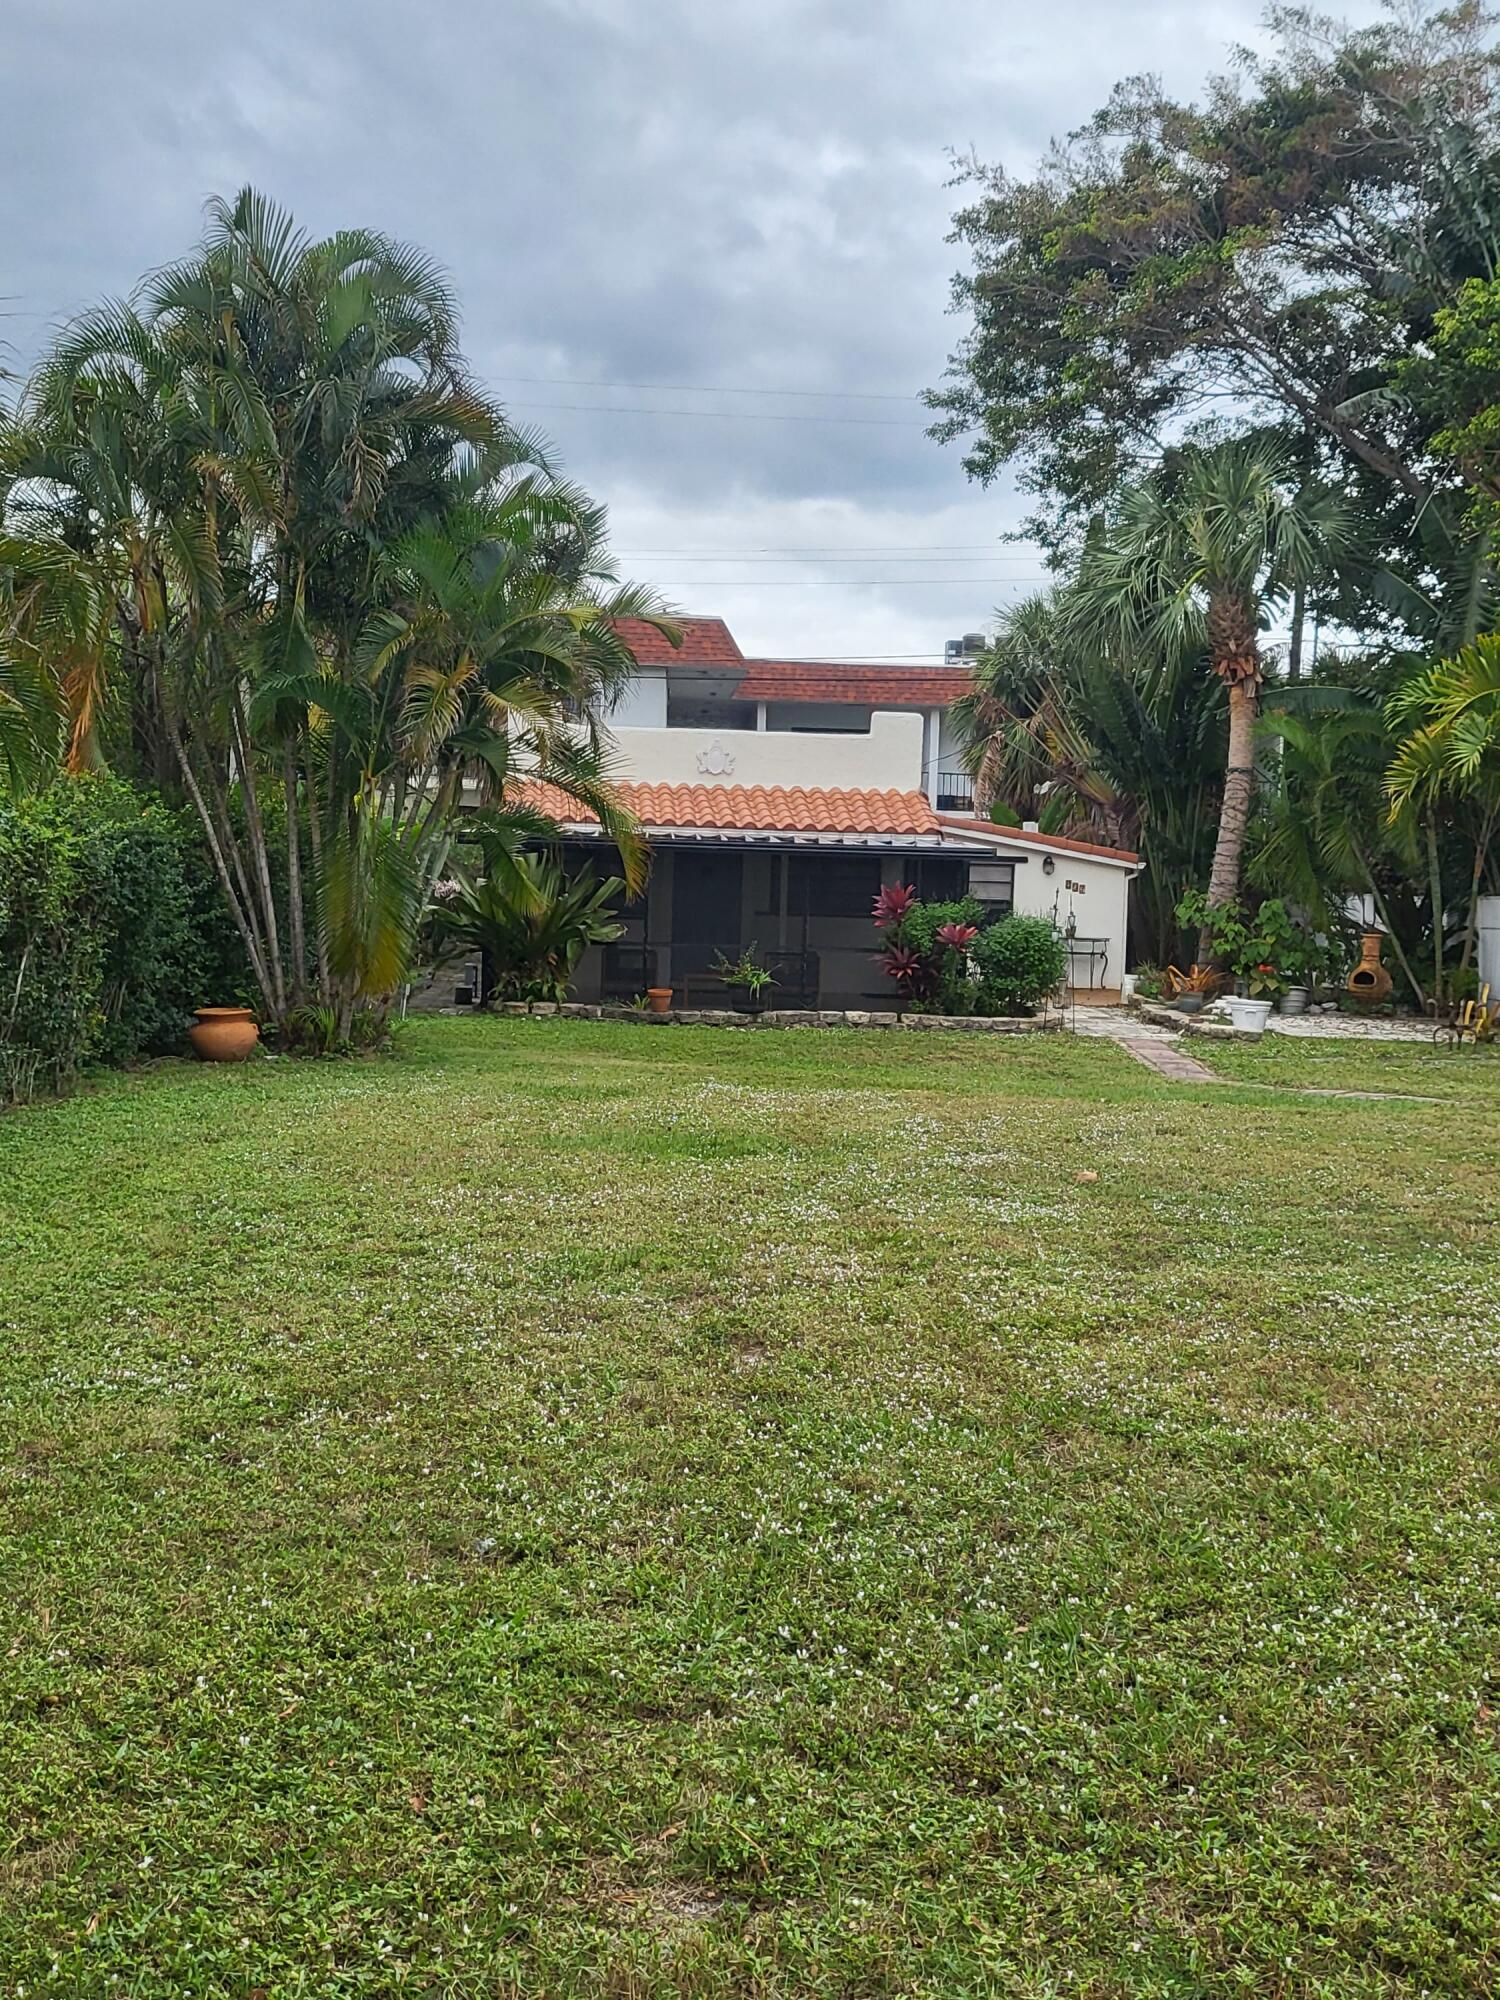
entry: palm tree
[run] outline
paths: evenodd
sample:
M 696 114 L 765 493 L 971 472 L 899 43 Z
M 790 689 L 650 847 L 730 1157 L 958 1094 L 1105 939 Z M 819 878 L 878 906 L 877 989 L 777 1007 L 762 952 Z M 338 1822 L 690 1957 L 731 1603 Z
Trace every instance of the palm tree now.
M 1399 826 L 1421 814 L 1431 832 L 1434 808 L 1447 805 L 1472 849 L 1460 966 L 1464 971 L 1472 958 L 1477 931 L 1478 901 L 1491 866 L 1491 845 L 1500 816 L 1500 635 L 1484 634 L 1450 658 L 1424 670 L 1406 683 L 1387 704 L 1388 721 L 1401 733 L 1386 781 L 1392 823 Z M 1435 870 L 1432 890 L 1436 999 L 1443 998 L 1444 919 L 1440 872 Z
M 1131 657 L 1156 656 L 1165 660 L 1202 649 L 1224 689 L 1227 708 L 1227 752 L 1219 822 L 1207 893 L 1210 909 L 1237 901 L 1254 784 L 1255 733 L 1265 669 L 1260 637 L 1268 609 L 1342 557 L 1353 540 L 1344 512 L 1333 498 L 1295 483 L 1287 449 L 1258 438 L 1207 448 L 1191 448 L 1172 454 L 1158 471 L 1126 494 L 1114 518 L 1090 539 L 1072 600 L 1075 629 Z M 1199 945 L 1200 958 L 1210 952 L 1206 932 Z
M 509 778 L 535 773 L 568 787 L 618 833 L 633 877 L 641 862 L 604 767 L 594 716 L 629 661 L 611 618 L 658 614 L 653 598 L 618 587 L 603 560 L 603 514 L 552 476 L 539 441 L 515 431 L 467 379 L 449 282 L 422 254 L 373 231 L 344 231 L 318 241 L 249 189 L 232 203 L 212 202 L 205 242 L 195 255 L 146 281 L 136 301 L 88 313 L 62 336 L 28 397 L 23 524 L 61 579 L 73 563 L 104 613 L 88 624 L 70 705 L 77 760 L 95 754 L 117 667 L 136 703 L 143 688 L 176 780 L 196 811 L 268 1015 L 285 1026 L 313 990 L 345 1031 L 355 1009 L 388 994 L 400 975 L 456 809 L 466 795 L 501 806 Z M 279 817 L 286 847 L 273 858 L 270 831 Z
M 1201 652 L 1142 660 L 1101 652 L 1096 631 L 1080 629 L 1066 589 L 1022 600 L 999 618 L 997 636 L 973 666 L 974 690 L 955 704 L 954 714 L 982 808 L 1002 802 L 1024 819 L 1045 810 L 1051 830 L 1141 850 L 1145 867 L 1132 892 L 1132 922 L 1141 952 L 1162 961 L 1177 951 L 1177 903 L 1206 867 L 1213 812 L 1222 778 L 1223 753 L 1217 682 L 1207 673 Z

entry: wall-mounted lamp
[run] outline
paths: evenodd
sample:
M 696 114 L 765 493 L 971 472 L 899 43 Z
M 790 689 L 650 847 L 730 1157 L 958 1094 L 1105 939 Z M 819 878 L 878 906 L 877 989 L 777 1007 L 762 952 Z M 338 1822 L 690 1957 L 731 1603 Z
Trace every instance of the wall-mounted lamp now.
M 1042 866 L 1042 871 L 1045 875 L 1050 876 L 1055 873 L 1056 864 L 1055 857 L 1048 855 L 1043 859 Z

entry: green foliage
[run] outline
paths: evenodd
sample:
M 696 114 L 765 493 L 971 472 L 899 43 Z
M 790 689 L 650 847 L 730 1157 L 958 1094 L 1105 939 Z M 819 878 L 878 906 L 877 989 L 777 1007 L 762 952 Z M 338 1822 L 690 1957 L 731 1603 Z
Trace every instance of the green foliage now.
M 264 197 L 247 188 L 233 202 L 211 201 L 204 239 L 191 256 L 148 277 L 130 304 L 104 304 L 67 327 L 27 388 L 17 433 L 0 441 L 0 784 L 29 781 L 48 719 L 30 695 L 38 665 L 65 728 L 69 769 L 110 761 L 145 768 L 195 810 L 246 953 L 264 1017 L 297 1046 L 307 1005 L 335 1010 L 337 1042 L 350 1041 L 359 1009 L 382 1010 L 407 973 L 421 915 L 464 802 L 522 821 L 516 790 L 528 780 L 556 786 L 600 821 L 632 886 L 644 877 L 644 848 L 607 770 L 599 719 L 634 666 L 619 620 L 662 617 L 658 598 L 615 581 L 605 551 L 603 510 L 553 472 L 542 440 L 515 430 L 467 374 L 450 280 L 427 256 L 379 232 L 353 228 L 316 241 Z
M 618 938 L 623 928 L 612 912 L 626 885 L 614 876 L 600 882 L 587 872 L 570 881 L 560 863 L 534 854 L 520 854 L 505 871 L 493 868 L 481 877 L 464 872 L 437 887 L 430 921 L 433 952 L 438 959 L 476 951 L 484 954 L 487 984 L 483 1002 L 536 1000 L 565 1001 L 578 962 L 587 946 Z
M 1475 269 L 1494 275 L 1493 173 L 1462 171 L 1494 143 L 1496 52 L 1474 6 L 1422 17 L 1343 30 L 1300 9 L 1276 9 L 1277 46 L 1268 57 L 1242 56 L 1232 77 L 1215 79 L 1203 104 L 1173 103 L 1150 77 L 1131 79 L 1027 181 L 971 160 L 963 172 L 974 198 L 955 216 L 955 235 L 969 255 L 954 292 L 973 325 L 932 405 L 943 414 L 937 434 L 963 441 L 967 470 L 986 481 L 1006 472 L 1046 500 L 1029 527 L 1056 546 L 1138 474 L 1143 439 L 1177 434 L 1226 404 L 1331 444 L 1346 464 L 1419 495 L 1430 487 L 1432 418 L 1393 388 L 1402 362 L 1428 335 L 1432 314 Z
M 771 970 L 760 963 L 756 955 L 758 948 L 757 941 L 751 941 L 736 960 L 730 960 L 723 952 L 716 955 L 713 969 L 728 987 L 744 989 L 753 999 L 758 999 L 765 991 L 777 983 Z
M 179 1045 L 193 1007 L 224 997 L 226 979 L 239 960 L 199 842 L 182 817 L 121 782 L 92 778 L 60 782 L 41 795 L 0 807 L 0 1099 L 60 1088 L 88 1063 L 119 1064 Z
M 1177 911 L 1179 921 L 1187 930 L 1207 931 L 1214 961 L 1247 984 L 1252 998 L 1276 997 L 1293 985 L 1310 984 L 1322 976 L 1337 953 L 1321 942 L 1294 918 L 1281 898 L 1265 898 L 1251 914 L 1238 904 L 1210 905 L 1204 893 L 1194 890 L 1183 897 Z
M 977 1012 L 1019 1016 L 1032 1012 L 1061 984 L 1068 967 L 1066 944 L 1049 920 L 1042 917 L 1012 914 L 982 929 L 969 949 L 980 974 Z

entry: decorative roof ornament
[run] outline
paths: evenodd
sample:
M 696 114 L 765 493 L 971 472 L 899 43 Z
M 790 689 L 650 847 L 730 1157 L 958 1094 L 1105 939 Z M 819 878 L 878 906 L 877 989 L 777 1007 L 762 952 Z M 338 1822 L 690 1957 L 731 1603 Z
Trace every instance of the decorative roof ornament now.
M 734 755 L 726 751 L 722 742 L 716 738 L 711 744 L 697 753 L 696 763 L 699 773 L 706 776 L 719 777 L 731 775 L 735 767 Z

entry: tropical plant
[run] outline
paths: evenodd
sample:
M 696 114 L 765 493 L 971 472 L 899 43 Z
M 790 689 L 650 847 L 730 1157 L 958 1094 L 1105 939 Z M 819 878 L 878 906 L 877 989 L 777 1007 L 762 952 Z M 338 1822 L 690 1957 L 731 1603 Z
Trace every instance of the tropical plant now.
M 761 964 L 756 955 L 758 948 L 757 941 L 751 941 L 736 959 L 731 960 L 721 952 L 716 954 L 713 969 L 727 987 L 742 989 L 749 995 L 752 1003 L 757 1003 L 766 991 L 778 982 L 769 968 Z
M 1391 822 L 1398 826 L 1437 806 L 1447 804 L 1471 852 L 1458 972 L 1466 973 L 1476 943 L 1479 895 L 1495 874 L 1492 845 L 1500 813 L 1500 635 L 1486 633 L 1450 659 L 1437 663 L 1409 680 L 1388 702 L 1387 718 L 1399 737 L 1386 782 Z M 1443 896 L 1440 873 L 1434 872 L 1432 894 L 1436 963 L 1436 998 L 1443 999 Z
M 1154 653 L 1166 659 L 1203 649 L 1225 690 L 1227 709 L 1226 761 L 1217 835 L 1207 891 L 1208 906 L 1234 903 L 1239 894 L 1254 780 L 1255 732 L 1265 668 L 1259 637 L 1266 610 L 1352 544 L 1352 532 L 1340 505 L 1327 494 L 1292 487 L 1290 455 L 1273 440 L 1251 439 L 1207 449 L 1190 448 L 1170 456 L 1156 474 L 1130 490 L 1085 552 L 1069 615 L 1078 625 L 1101 633 L 1132 657 Z M 1199 958 L 1209 951 L 1207 935 L 1200 939 Z
M 355 229 L 316 241 L 249 189 L 232 204 L 213 202 L 201 251 L 147 281 L 134 304 L 106 306 L 70 326 L 28 390 L 7 456 L 9 543 L 0 546 L 8 623 L 0 626 L 0 697 L 10 658 L 51 657 L 74 767 L 102 760 L 114 741 L 181 790 L 197 815 L 267 1016 L 287 1032 L 309 1004 L 334 1010 L 334 1041 L 347 1041 L 357 1011 L 381 1014 L 404 973 L 460 807 L 487 806 L 524 838 L 536 817 L 517 801 L 522 779 L 555 786 L 604 824 L 634 882 L 644 866 L 640 842 L 609 781 L 596 719 L 631 665 L 614 620 L 659 615 L 655 597 L 616 585 L 603 556 L 603 514 L 553 474 L 537 439 L 515 432 L 467 379 L 448 280 L 426 257 L 384 235 Z
M 513 856 L 508 867 L 476 874 L 460 869 L 437 887 L 430 920 L 434 961 L 470 952 L 482 953 L 485 971 L 481 1003 L 490 1007 L 502 1001 L 564 1001 L 582 954 L 590 945 L 615 940 L 624 929 L 613 912 L 627 885 L 620 876 L 599 881 L 586 872 L 570 880 L 559 862 L 531 852 Z
M 1223 694 L 1201 651 L 1145 652 L 1134 658 L 1072 612 L 1069 589 L 1064 587 L 1000 613 L 995 637 L 973 666 L 974 690 L 954 705 L 954 718 L 981 808 L 1018 822 L 1034 818 L 1048 831 L 1140 851 L 1144 866 L 1131 888 L 1133 928 L 1147 954 L 1163 959 L 1177 950 L 1175 906 L 1186 888 L 1207 874 L 1224 763 Z

